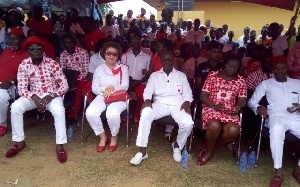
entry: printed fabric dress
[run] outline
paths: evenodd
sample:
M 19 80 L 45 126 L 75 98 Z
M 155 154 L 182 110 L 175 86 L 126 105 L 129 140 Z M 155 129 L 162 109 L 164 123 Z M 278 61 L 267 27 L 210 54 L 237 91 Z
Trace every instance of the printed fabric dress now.
M 237 79 L 232 80 L 228 81 L 221 78 L 218 74 L 219 71 L 213 71 L 209 73 L 209 74 L 203 86 L 202 91 L 209 92 L 209 98 L 216 104 L 220 103 L 224 103 L 225 107 L 225 110 L 232 110 L 236 103 L 236 97 L 247 97 L 246 82 L 245 78 L 239 75 Z M 222 123 L 228 123 L 230 122 L 239 124 L 239 117 L 236 115 L 231 115 L 225 114 L 223 110 L 219 111 L 214 110 L 203 104 L 202 117 L 203 124 L 201 128 L 206 129 L 207 122 L 212 119 L 220 120 Z

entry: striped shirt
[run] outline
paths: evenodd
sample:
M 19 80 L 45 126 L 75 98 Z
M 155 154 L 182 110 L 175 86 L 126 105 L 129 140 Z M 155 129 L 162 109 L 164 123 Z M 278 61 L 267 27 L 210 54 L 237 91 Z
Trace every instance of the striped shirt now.
M 247 82 L 247 89 L 254 90 L 255 90 L 258 85 L 263 81 L 268 79 L 274 77 L 273 73 L 269 74 L 264 73 L 261 68 L 260 68 L 255 71 L 254 71 L 248 75 L 246 82 Z

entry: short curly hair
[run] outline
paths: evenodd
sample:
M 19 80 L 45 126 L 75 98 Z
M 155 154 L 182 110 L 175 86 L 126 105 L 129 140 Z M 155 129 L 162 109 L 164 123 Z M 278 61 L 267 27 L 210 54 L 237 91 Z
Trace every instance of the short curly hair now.
M 112 41 L 105 43 L 102 49 L 100 54 L 103 59 L 105 59 L 105 52 L 106 52 L 108 48 L 113 48 L 117 50 L 118 54 L 118 58 L 117 62 L 118 61 L 121 59 L 122 53 L 122 49 L 119 43 Z

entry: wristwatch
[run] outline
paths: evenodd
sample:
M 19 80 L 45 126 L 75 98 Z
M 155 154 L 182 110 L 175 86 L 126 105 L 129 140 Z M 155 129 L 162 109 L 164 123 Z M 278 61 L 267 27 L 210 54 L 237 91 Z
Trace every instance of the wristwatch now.
M 49 95 L 53 98 L 57 97 L 56 96 L 56 94 L 54 93 L 49 93 Z
M 211 107 L 209 108 L 214 109 L 216 105 L 215 104 Z

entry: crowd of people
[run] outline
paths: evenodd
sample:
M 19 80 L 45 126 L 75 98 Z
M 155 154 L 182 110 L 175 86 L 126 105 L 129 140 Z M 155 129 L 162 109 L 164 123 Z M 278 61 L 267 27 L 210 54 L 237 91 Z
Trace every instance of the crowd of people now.
M 136 106 L 132 114 L 132 124 L 138 127 L 136 142 L 139 151 L 129 162 L 134 165 L 138 165 L 144 160 L 148 158 L 147 149 L 150 130 L 154 120 L 170 115 L 179 126 L 176 140 L 173 142 L 174 127 L 166 124 L 165 139 L 172 142 L 173 158 L 176 162 L 181 162 L 181 153 L 193 128 L 194 122 L 191 115 L 193 102 L 198 104 L 197 116 L 202 122 L 202 128 L 205 132 L 206 145 L 200 149 L 197 164 L 204 165 L 211 159 L 217 146 L 228 144 L 238 137 L 241 130 L 239 113 L 251 108 L 245 115 L 255 118 L 255 114 L 269 119 L 267 124 L 270 131 L 270 143 L 275 173 L 269 184 L 271 187 L 280 186 L 283 180 L 282 163 L 283 147 L 286 130 L 300 138 L 300 109 L 299 104 L 300 82 L 300 26 L 297 33 L 294 24 L 296 17 L 292 18 L 287 32 L 283 32 L 283 26 L 275 22 L 263 26 L 259 35 L 248 27 L 244 27 L 244 34 L 234 41 L 234 33 L 226 23 L 219 28 L 212 27 L 209 19 L 202 25 L 200 19 L 172 22 L 173 13 L 168 4 L 163 12 L 163 20 L 157 21 L 152 14 L 149 19 L 145 16 L 146 10 L 142 8 L 140 14 L 134 19 L 132 10 L 128 10 L 127 15 L 114 16 L 113 9 L 106 15 L 104 22 L 85 16 L 81 17 L 76 9 L 69 10 L 65 15 L 52 13 L 51 19 L 45 20 L 42 7 L 37 3 L 27 15 L 29 19 L 24 23 L 24 12 L 19 8 L 9 8 L 5 11 L 0 11 L 0 17 L 3 21 L 0 33 L 1 50 L 0 61 L 0 136 L 7 134 L 7 114 L 10 99 L 15 98 L 14 91 L 16 88 L 19 96 L 11 105 L 11 118 L 12 140 L 16 143 L 5 153 L 8 158 L 15 156 L 26 147 L 23 114 L 27 111 L 37 108 L 41 112 L 49 111 L 53 114 L 56 133 L 56 149 L 57 159 L 62 163 L 67 161 L 67 153 L 63 146 L 67 141 L 66 127 L 71 126 L 82 109 L 83 98 L 87 95 L 88 108 L 85 115 L 99 142 L 96 147 L 97 152 L 104 152 L 108 143 L 108 151 L 113 152 L 117 149 L 119 128 L 122 121 L 120 115 L 126 108 L 126 100 L 112 100 L 116 94 L 123 98 L 123 94 L 134 93 L 136 97 Z M 79 72 L 74 93 L 74 110 L 65 111 L 62 96 L 70 89 L 62 69 L 71 69 Z M 109 143 L 100 115 L 105 110 L 111 136 Z M 300 185 L 300 159 L 292 174 Z M 243 123 L 243 134 L 255 127 Z M 262 105 L 260 101 L 265 95 L 269 105 Z

